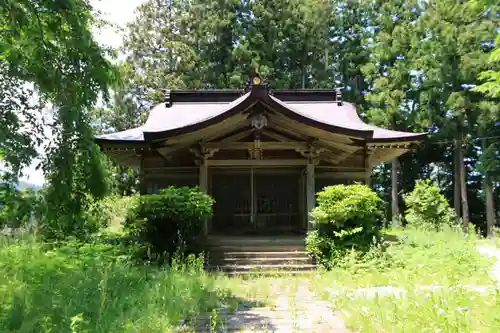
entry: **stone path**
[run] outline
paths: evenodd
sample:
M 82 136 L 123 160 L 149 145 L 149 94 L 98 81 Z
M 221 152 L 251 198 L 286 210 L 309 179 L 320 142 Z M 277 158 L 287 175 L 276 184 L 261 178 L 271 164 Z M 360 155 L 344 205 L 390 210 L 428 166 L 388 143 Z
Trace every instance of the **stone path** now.
M 496 258 L 496 262 L 494 265 L 490 274 L 495 280 L 497 280 L 499 286 L 500 288 L 500 249 L 488 246 L 480 246 L 477 248 L 478 252 L 485 256 L 493 257 Z
M 348 333 L 343 321 L 327 302 L 320 301 L 308 284 L 308 279 L 290 280 L 282 279 L 273 280 L 268 283 L 278 282 L 278 288 L 274 288 L 273 305 L 256 306 L 242 304 L 234 311 L 221 310 L 217 312 L 217 317 L 216 321 L 215 330 L 210 330 L 211 313 L 200 317 L 196 325 L 187 325 L 186 329 L 178 332 L 201 332 L 205 333 L 226 332 L 264 332 L 297 333 L 301 332 L 322 333 Z M 384 287 L 362 288 L 354 290 L 328 290 L 332 297 L 345 293 L 350 292 L 359 297 L 368 298 L 379 296 L 393 296 L 406 297 L 406 289 L 389 286 Z M 500 288 L 500 249 L 487 246 L 478 246 L 478 252 L 486 256 L 496 257 L 497 261 L 491 271 L 491 276 L 498 281 L 498 285 Z M 480 293 L 488 293 L 494 286 L 464 286 L 464 288 L 469 288 Z M 439 286 L 415 286 L 419 290 L 433 290 L 443 288 Z
M 307 283 L 307 279 L 300 280 L 296 285 L 291 284 L 286 285 L 286 281 L 281 282 L 282 285 L 272 298 L 274 300 L 273 304 L 261 307 L 245 308 L 244 306 L 240 307 L 234 312 L 221 312 L 217 313 L 217 327 L 215 332 L 259 332 L 292 333 L 296 332 L 327 333 L 348 333 L 343 322 L 330 306 L 327 302 L 320 301 L 311 290 Z M 209 325 L 206 318 L 198 322 L 197 329 L 184 332 L 210 332 Z

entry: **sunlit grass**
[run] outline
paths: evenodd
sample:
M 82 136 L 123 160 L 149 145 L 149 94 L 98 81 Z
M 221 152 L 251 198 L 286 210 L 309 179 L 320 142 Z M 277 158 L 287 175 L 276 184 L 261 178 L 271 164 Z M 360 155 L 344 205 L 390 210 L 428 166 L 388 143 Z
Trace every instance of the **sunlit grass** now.
M 120 247 L 100 244 L 82 244 L 70 243 L 62 247 L 52 248 L 33 239 L 14 239 L 0 238 L 0 332 L 94 332 L 170 332 L 182 321 L 186 322 L 204 313 L 209 315 L 211 324 L 221 327 L 223 318 L 222 312 L 251 307 L 268 307 L 272 310 L 286 303 L 292 318 L 304 307 L 304 300 L 298 296 L 300 287 L 308 286 L 341 313 L 352 332 L 498 332 L 500 309 L 498 292 L 493 285 L 489 273 L 494 259 L 481 256 L 476 250 L 478 239 L 473 233 L 466 236 L 454 230 L 435 232 L 408 229 L 387 231 L 385 241 L 363 256 L 353 250 L 333 271 L 294 276 L 253 275 L 248 277 L 204 273 L 201 259 L 193 259 L 183 264 L 176 262 L 168 268 L 134 264 Z M 385 295 L 369 298 L 355 293 L 357 288 L 391 286 L 405 289 L 404 298 Z M 485 286 L 483 294 L 471 289 L 471 285 Z M 441 286 L 433 291 L 419 288 L 431 285 Z
M 425 231 L 412 229 L 402 230 L 394 230 L 386 231 L 384 243 L 374 248 L 367 254 L 363 254 L 353 251 L 343 259 L 338 267 L 317 277 L 316 281 L 318 285 L 341 286 L 345 288 L 354 288 L 380 286 L 433 285 L 474 284 L 490 284 L 489 272 L 494 259 L 484 257 L 476 250 L 478 237 L 473 234 L 465 236 L 459 232 L 450 229 L 440 232 Z
M 47 249 L 40 243 L 33 240 L 8 240 L 2 239 L 0 247 L 0 332 L 71 332 L 71 327 L 78 326 L 78 332 L 168 332 L 182 320 L 191 317 L 233 301 L 230 293 L 214 284 L 215 278 L 204 273 L 201 259 L 195 259 L 187 264 L 174 264 L 171 268 L 159 269 L 149 266 L 138 266 L 130 263 L 126 258 L 120 257 L 118 248 L 107 245 L 84 245 L 70 244 L 53 250 Z
M 437 232 L 408 229 L 387 231 L 384 246 L 375 247 L 364 257 L 354 251 L 334 270 L 317 276 L 315 280 L 316 289 L 337 309 L 343 313 L 348 327 L 357 332 L 475 332 L 498 332 L 500 325 L 500 299 L 495 282 L 489 275 L 494 259 L 486 258 L 478 253 L 477 248 L 479 238 L 472 233 L 465 235 L 457 230 L 447 229 L 441 232 Z M 360 293 L 359 288 L 375 288 L 379 286 L 390 286 L 396 289 L 386 288 L 383 292 L 379 289 L 365 289 L 370 293 Z M 439 286 L 433 289 L 429 286 Z
M 415 332 L 468 332 L 495 333 L 499 331 L 500 325 L 500 290 L 491 289 L 488 294 L 480 294 L 467 288 L 451 288 L 446 290 L 409 292 L 406 297 L 382 296 L 370 299 L 366 299 L 345 295 L 336 299 L 336 305 L 341 308 L 348 326 L 359 332 L 375 333 L 390 332 L 398 333 Z

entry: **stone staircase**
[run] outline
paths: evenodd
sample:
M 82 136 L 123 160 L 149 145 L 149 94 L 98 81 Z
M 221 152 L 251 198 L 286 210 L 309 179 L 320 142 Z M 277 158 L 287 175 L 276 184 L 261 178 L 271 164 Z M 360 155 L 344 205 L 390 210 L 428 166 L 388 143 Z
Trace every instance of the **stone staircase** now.
M 240 237 L 218 236 L 211 235 L 207 239 L 206 245 L 207 249 L 207 269 L 211 271 L 218 271 L 230 274 L 295 274 L 314 271 L 316 267 L 305 251 L 304 237 L 289 237 L 285 236 L 273 237 Z

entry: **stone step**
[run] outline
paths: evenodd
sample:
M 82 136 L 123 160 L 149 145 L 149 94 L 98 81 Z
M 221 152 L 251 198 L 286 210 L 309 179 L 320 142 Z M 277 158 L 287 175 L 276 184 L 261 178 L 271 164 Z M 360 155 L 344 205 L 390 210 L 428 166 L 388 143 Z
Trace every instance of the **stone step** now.
M 254 244 L 250 245 L 246 244 L 220 244 L 220 245 L 208 247 L 208 252 L 216 253 L 221 252 L 225 253 L 230 252 L 303 252 L 306 247 L 302 244 L 303 245 L 297 244 L 295 245 L 291 244 L 287 245 L 279 244 Z
M 249 265 L 234 265 L 224 264 L 226 265 L 209 266 L 209 270 L 213 271 L 230 272 L 232 273 L 237 272 L 252 272 L 252 271 L 260 273 L 268 271 L 308 271 L 315 270 L 316 266 L 312 264 L 271 264 Z
M 311 259 L 307 257 L 295 257 L 281 258 L 278 257 L 274 258 L 224 258 L 208 260 L 210 264 L 215 266 L 232 265 L 267 265 L 271 264 L 276 265 L 293 265 L 308 264 L 313 263 Z
M 304 258 L 302 257 L 308 258 L 308 255 L 306 251 L 244 251 L 231 251 L 227 252 L 219 251 L 212 251 L 208 253 L 208 258 L 212 259 L 229 258 L 239 258 L 244 259 L 259 258 L 292 258 L 290 257 Z
M 305 246 L 305 241 L 304 237 L 242 237 L 221 237 L 207 236 L 209 237 L 205 240 L 205 244 L 210 247 L 229 246 L 235 245 L 238 246 L 244 245 L 247 246 L 251 246 L 258 245 L 256 246 L 271 245 L 298 245 Z

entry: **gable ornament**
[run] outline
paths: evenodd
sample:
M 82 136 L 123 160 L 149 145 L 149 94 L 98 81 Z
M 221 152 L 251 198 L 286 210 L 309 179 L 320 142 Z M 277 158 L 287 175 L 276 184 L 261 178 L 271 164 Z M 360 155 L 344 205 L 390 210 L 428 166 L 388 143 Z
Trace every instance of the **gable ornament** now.
M 267 118 L 262 114 L 258 114 L 252 118 L 251 124 L 252 126 L 253 127 L 258 130 L 262 130 L 263 128 L 267 126 Z

